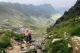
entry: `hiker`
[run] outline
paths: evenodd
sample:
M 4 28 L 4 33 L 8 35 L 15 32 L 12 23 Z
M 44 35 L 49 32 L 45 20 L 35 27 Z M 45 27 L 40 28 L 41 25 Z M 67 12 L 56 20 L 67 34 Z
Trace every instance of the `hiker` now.
M 25 31 L 25 35 L 26 45 L 30 45 L 31 41 L 31 36 L 30 27 L 28 26 Z

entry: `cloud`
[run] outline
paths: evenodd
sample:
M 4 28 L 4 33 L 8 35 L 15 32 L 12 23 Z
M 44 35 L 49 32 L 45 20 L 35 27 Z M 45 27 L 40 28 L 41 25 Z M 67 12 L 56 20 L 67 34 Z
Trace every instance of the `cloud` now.
M 75 2 L 78 0 L 0 0 L 1 1 L 9 2 L 16 3 L 18 2 L 19 3 L 32 4 L 37 5 L 42 4 L 46 4 L 44 3 L 49 4 L 50 4 L 55 7 L 70 7 L 75 4 Z
M 76 2 L 78 0 L 50 0 L 46 2 L 49 3 L 53 6 L 58 7 L 69 7 L 73 6 Z

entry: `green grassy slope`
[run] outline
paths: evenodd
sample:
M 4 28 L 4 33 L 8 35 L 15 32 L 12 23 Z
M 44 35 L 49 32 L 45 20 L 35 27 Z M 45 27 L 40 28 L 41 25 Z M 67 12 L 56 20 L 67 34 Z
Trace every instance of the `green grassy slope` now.
M 5 50 L 7 47 L 11 47 L 12 46 L 11 39 L 13 39 L 17 41 L 22 41 L 24 37 L 23 36 L 23 35 L 15 33 L 11 31 L 4 31 L 2 32 L 3 34 L 0 33 L 0 53 L 2 53 L 3 50 L 3 53 L 6 53 Z M 1 31 L 0 30 L 0 32 L 1 32 Z
M 71 45 L 71 41 L 70 40 L 71 37 L 73 37 L 73 36 L 80 36 L 80 1 L 77 1 L 77 3 L 73 7 L 69 9 L 68 13 L 67 10 L 61 18 L 59 18 L 53 26 L 51 26 L 47 29 L 47 32 L 48 32 L 49 36 L 52 36 L 53 38 L 51 38 L 51 40 L 49 44 L 48 43 L 46 48 L 47 49 L 47 52 L 46 53 L 72 53 L 72 47 L 67 46 L 70 44 Z M 58 40 L 52 43 L 52 41 L 54 41 L 54 39 L 60 39 L 60 40 Z M 60 38 L 61 38 L 61 39 Z
M 53 26 L 49 26 L 51 27 L 47 29 L 47 32 L 49 32 L 49 34 L 55 34 L 56 32 L 56 38 L 58 36 L 59 37 L 63 37 L 65 31 L 66 32 L 71 33 L 71 31 L 75 30 L 80 27 L 80 3 L 79 5 L 80 2 L 78 2 L 67 12 L 65 12 L 63 16 L 56 21 L 56 22 Z M 77 34 L 72 34 L 75 35 Z

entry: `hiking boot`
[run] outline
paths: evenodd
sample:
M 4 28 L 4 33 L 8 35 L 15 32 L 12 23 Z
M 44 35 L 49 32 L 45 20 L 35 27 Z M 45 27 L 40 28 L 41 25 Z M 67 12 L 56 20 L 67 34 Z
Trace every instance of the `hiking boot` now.
M 31 46 L 33 44 L 30 43 L 26 43 L 27 46 Z

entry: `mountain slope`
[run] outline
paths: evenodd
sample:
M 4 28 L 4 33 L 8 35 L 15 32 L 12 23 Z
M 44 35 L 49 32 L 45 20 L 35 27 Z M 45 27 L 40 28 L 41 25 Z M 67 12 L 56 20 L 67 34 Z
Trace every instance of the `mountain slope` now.
M 75 27 L 79 25 L 80 23 L 79 24 L 80 20 L 79 21 L 80 17 L 80 3 L 79 5 L 80 1 L 77 1 L 75 5 L 71 8 L 70 7 L 69 11 L 66 11 L 62 17 L 58 19 L 54 25 L 52 26 L 51 27 L 51 28 L 56 29 L 57 29 L 58 26 L 58 29 L 69 27 L 67 28 L 74 28 Z M 65 28 L 65 30 L 66 30 L 66 29 Z M 51 29 L 51 31 L 52 31 L 52 30 Z M 61 29 L 61 31 L 62 31 L 62 30 Z M 74 26 L 74 27 L 73 27 L 73 26 Z
M 37 24 L 42 25 L 40 24 L 45 25 L 48 19 L 50 19 L 50 18 L 52 14 L 56 14 L 58 12 L 49 4 L 47 4 L 35 6 L 31 4 L 28 5 L 26 4 L 12 3 L 14 4 L 10 3 L 0 2 L 0 22 L 1 20 L 0 24 L 2 25 L 6 25 L 5 24 L 13 26 L 17 24 L 28 25 L 32 25 L 36 23 Z
M 73 47 L 72 46 L 72 42 L 75 40 L 72 40 L 73 36 L 75 38 L 74 36 L 76 36 L 80 37 L 80 0 L 77 0 L 76 4 L 73 6 L 71 6 L 73 7 L 68 10 L 70 11 L 66 11 L 63 16 L 59 18 L 53 26 L 49 26 L 51 27 L 47 29 L 48 34 L 51 36 L 51 41 L 48 45 L 47 48 L 47 52 L 50 53 L 48 52 L 57 53 L 73 53 L 71 52 L 76 53 L 72 51 L 75 50 L 75 51 L 77 50 Z M 77 41 L 75 41 L 75 42 L 76 42 Z M 75 44 L 74 43 L 74 45 L 75 45 Z M 50 49 L 50 50 L 49 51 L 49 49 Z

